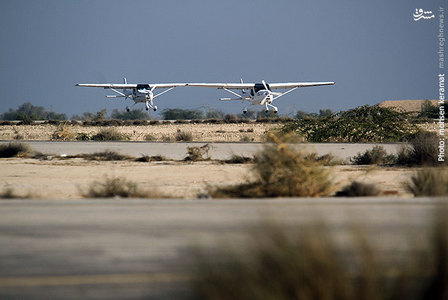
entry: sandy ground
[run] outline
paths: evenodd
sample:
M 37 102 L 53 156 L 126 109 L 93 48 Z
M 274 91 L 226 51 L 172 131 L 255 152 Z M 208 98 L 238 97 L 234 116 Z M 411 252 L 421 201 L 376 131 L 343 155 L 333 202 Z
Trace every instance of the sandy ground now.
M 106 128 L 114 128 L 119 132 L 128 136 L 130 141 L 144 141 L 149 139 L 157 141 L 166 141 L 175 140 L 175 136 L 179 131 L 191 133 L 194 141 L 214 142 L 223 141 L 252 141 L 257 142 L 264 141 L 266 132 L 282 126 L 278 124 L 266 124 L 262 123 L 246 124 L 243 123 L 239 124 L 171 124 L 159 125 L 137 126 L 112 126 L 108 127 L 92 126 L 68 125 L 65 128 L 75 136 L 80 133 L 84 133 L 91 136 Z M 46 124 L 40 124 L 36 125 L 4 125 L 0 126 L 0 140 L 11 140 L 15 139 L 24 140 L 52 140 L 52 134 L 58 130 L 58 126 Z
M 84 191 L 96 181 L 101 181 L 107 176 L 123 177 L 138 184 L 142 189 L 153 190 L 170 196 L 189 199 L 197 197 L 199 193 L 205 192 L 208 186 L 235 184 L 240 183 L 251 177 L 250 165 L 230 164 L 221 164 L 217 162 L 197 162 L 193 163 L 179 162 L 155 162 L 147 163 L 123 161 L 109 162 L 86 161 L 82 159 L 56 160 L 42 160 L 13 158 L 0 160 L 0 192 L 10 188 L 20 195 L 29 195 L 40 198 L 60 199 L 81 198 Z M 376 184 L 386 195 L 397 196 L 410 196 L 403 187 L 403 182 L 407 181 L 414 171 L 410 169 L 383 167 L 349 166 L 336 166 L 332 168 L 336 191 L 348 183 L 354 180 Z

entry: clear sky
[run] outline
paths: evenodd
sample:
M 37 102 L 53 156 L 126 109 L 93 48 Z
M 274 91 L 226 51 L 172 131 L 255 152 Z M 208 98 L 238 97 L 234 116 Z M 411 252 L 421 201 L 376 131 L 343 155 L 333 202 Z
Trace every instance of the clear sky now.
M 0 5 L 0 113 L 28 102 L 69 115 L 106 108 L 110 111 L 115 108 L 122 110 L 133 101 L 119 99 L 106 99 L 107 91 L 102 89 L 74 87 L 76 83 L 121 83 L 123 75 L 132 83 L 199 82 L 238 82 L 241 76 L 248 82 L 335 81 L 336 86 L 301 88 L 279 99 L 276 103 L 282 113 L 290 113 L 296 110 L 315 111 L 325 108 L 340 110 L 393 99 L 437 99 L 438 49 L 438 7 L 447 4 L 445 0 L 426 1 L 422 0 L 336 1 L 250 0 L 192 0 L 102 1 L 65 0 L 43 1 L 1 0 Z M 231 113 L 240 113 L 243 107 L 239 102 L 220 102 L 217 98 L 229 96 L 223 90 L 191 88 L 176 88 L 156 100 L 159 109 L 180 107 L 194 109 L 208 106 Z M 416 8 L 435 11 L 436 19 L 414 21 L 412 15 Z

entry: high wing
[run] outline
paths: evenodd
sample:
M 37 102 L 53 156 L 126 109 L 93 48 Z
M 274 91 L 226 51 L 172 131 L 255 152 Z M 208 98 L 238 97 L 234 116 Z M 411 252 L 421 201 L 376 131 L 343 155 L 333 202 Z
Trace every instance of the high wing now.
M 113 84 L 108 83 L 104 84 L 76 84 L 76 86 L 85 87 L 98 87 L 106 89 L 130 89 L 137 88 L 138 84 Z M 159 84 L 149 84 L 150 88 L 171 88 L 183 86 L 187 86 L 186 85 L 185 83 L 163 83 Z
M 205 87 L 223 89 L 249 89 L 254 87 L 256 83 L 187 83 L 186 86 L 201 87 Z M 334 82 L 294 82 L 290 83 L 268 83 L 270 89 L 286 89 L 300 87 L 318 86 L 327 85 L 334 85 Z
M 295 82 L 291 83 L 269 83 L 270 90 L 271 89 L 286 89 L 298 87 L 303 87 L 318 86 L 329 85 L 333 85 L 336 83 L 334 82 Z
M 248 89 L 253 88 L 255 84 L 253 83 L 187 83 L 186 86 L 201 87 L 205 87 L 222 89 L 226 88 L 227 89 Z

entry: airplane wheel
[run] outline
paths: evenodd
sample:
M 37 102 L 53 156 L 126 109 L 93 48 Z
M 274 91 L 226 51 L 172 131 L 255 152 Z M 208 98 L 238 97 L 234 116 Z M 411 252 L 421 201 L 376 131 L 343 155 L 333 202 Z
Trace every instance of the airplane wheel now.
M 154 106 L 153 110 L 156 111 L 157 111 L 157 106 Z
M 130 108 L 128 107 L 126 107 L 126 111 L 129 112 L 130 112 Z
M 265 110 L 265 113 L 268 113 L 269 111 L 270 110 Z
M 146 107 L 146 111 L 149 111 L 149 109 L 150 108 Z
M 278 112 L 279 111 L 275 110 L 274 113 L 277 114 Z
M 246 114 L 248 112 L 244 110 L 243 109 L 243 114 Z

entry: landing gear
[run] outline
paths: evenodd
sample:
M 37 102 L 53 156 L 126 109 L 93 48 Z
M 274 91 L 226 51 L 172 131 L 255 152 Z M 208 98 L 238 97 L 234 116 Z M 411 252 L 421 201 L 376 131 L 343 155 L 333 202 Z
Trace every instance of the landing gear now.
M 248 110 L 246 109 L 248 108 L 244 108 L 243 110 L 243 114 L 246 114 Z
M 157 111 L 157 108 L 159 107 L 155 106 L 153 108 L 154 111 Z
M 126 110 L 128 112 L 130 112 L 130 109 L 127 105 Z

